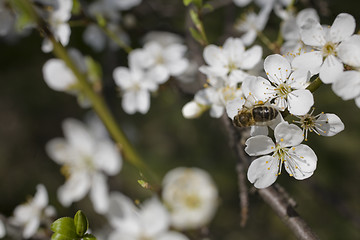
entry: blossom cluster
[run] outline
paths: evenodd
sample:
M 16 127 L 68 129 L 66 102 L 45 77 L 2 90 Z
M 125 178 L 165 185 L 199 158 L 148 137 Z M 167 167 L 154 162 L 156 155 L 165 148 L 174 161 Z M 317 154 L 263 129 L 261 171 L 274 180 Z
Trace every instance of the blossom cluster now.
M 296 12 L 292 7 L 294 0 L 232 0 L 237 7 L 244 7 L 253 2 L 260 10 L 248 12 L 235 23 L 235 30 L 241 33 L 241 37 L 228 37 L 221 46 L 214 43 L 205 45 L 202 54 L 204 65 L 195 65 L 184 39 L 175 33 L 154 31 L 147 33 L 137 44 L 142 46 L 135 49 L 130 48 L 131 41 L 123 26 L 135 24 L 128 11 L 141 4 L 141 0 L 94 0 L 77 13 L 76 0 L 28 0 L 36 15 L 44 21 L 45 27 L 41 50 L 46 53 L 69 45 L 71 34 L 71 20 L 77 17 L 85 17 L 83 40 L 98 53 L 106 49 L 114 50 L 121 48 L 127 53 L 127 64 L 111 69 L 113 85 L 119 93 L 122 109 L 126 114 L 149 113 L 151 96 L 169 81 L 178 80 L 187 85 L 199 71 L 206 80 L 200 84 L 205 86 L 194 93 L 194 98 L 182 107 L 182 116 L 189 119 L 200 117 L 206 110 L 214 118 L 229 117 L 235 127 L 250 127 L 250 137 L 246 140 L 244 150 L 250 157 L 257 157 L 250 163 L 247 173 L 248 180 L 257 188 L 266 188 L 273 184 L 284 170 L 292 177 L 298 180 L 306 179 L 313 175 L 317 167 L 321 162 L 312 148 L 305 143 L 312 132 L 322 136 L 332 137 L 344 130 L 344 124 L 336 114 L 322 112 L 314 115 L 316 103 L 313 93 L 321 83 L 330 85 L 333 92 L 343 100 L 353 99 L 360 109 L 360 35 L 355 33 L 356 26 L 354 16 L 341 12 L 330 26 L 321 25 L 320 18 L 315 9 L 309 8 Z M 107 227 L 94 230 L 99 239 L 174 240 L 189 240 L 187 232 L 207 226 L 215 216 L 219 201 L 219 193 L 213 178 L 203 169 L 192 167 L 178 167 L 167 172 L 160 186 L 161 190 L 142 202 L 133 200 L 124 193 L 109 184 L 109 179 L 115 179 L 121 172 L 126 155 L 121 142 L 115 143 L 109 125 L 103 126 L 104 117 L 98 111 L 100 118 L 90 114 L 85 122 L 72 118 L 65 119 L 62 124 L 63 136 L 48 141 L 45 147 L 47 155 L 58 165 L 66 181 L 57 190 L 57 199 L 62 206 L 67 207 L 84 199 L 88 195 L 94 211 L 106 219 Z M 90 98 L 102 96 L 101 65 L 75 48 L 69 48 L 61 54 L 46 61 L 42 69 L 44 80 L 50 89 L 75 95 L 81 108 L 90 108 L 97 104 Z M 16 207 L 6 223 L 0 219 L 0 238 L 5 237 L 8 225 L 20 227 L 21 237 L 27 239 L 36 236 L 44 226 L 48 227 L 56 215 L 55 207 L 50 205 L 45 184 L 38 184 L 34 197 Z M 0 0 L 0 36 L 11 36 L 21 19 L 10 1 Z M 282 44 L 274 46 L 262 33 L 273 11 L 281 20 Z M 30 21 L 20 27 L 24 33 L 33 28 L 36 23 Z M 264 44 L 273 52 L 265 56 L 266 50 L 255 42 L 256 38 L 262 39 Z

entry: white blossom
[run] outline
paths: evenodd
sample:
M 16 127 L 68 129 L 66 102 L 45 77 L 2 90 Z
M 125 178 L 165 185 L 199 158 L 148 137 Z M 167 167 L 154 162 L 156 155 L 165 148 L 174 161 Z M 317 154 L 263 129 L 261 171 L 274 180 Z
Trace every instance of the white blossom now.
M 56 40 L 60 41 L 61 44 L 65 46 L 68 44 L 71 32 L 71 28 L 67 22 L 69 20 L 71 16 L 71 12 L 73 4 L 73 0 L 58 0 L 57 3 L 57 8 L 50 12 L 50 15 L 48 19 L 48 22 L 50 26 L 50 29 Z M 48 39 L 44 39 L 42 46 L 42 50 L 45 52 L 49 52 L 52 51 L 53 47 L 52 42 Z
M 335 114 L 329 113 L 325 113 L 323 112 L 317 115 L 313 116 L 314 108 L 311 112 L 306 114 L 302 116 L 295 116 L 299 118 L 299 120 L 293 122 L 301 124 L 300 125 L 302 129 L 303 127 L 303 134 L 305 137 L 305 141 L 307 141 L 308 136 L 308 132 L 314 132 L 319 135 L 326 136 L 333 136 L 345 129 L 344 128 L 344 125 L 340 118 Z
M 156 197 L 154 197 L 146 201 L 138 208 L 133 204 L 132 200 L 120 193 L 115 192 L 110 195 L 110 207 L 107 215 L 110 223 L 114 230 L 110 235 L 108 239 L 111 240 L 144 240 L 142 239 L 151 240 L 189 240 L 186 236 L 180 233 L 173 231 L 169 231 L 170 221 L 169 214 L 166 209 Z
M 306 114 L 314 103 L 313 95 L 309 90 L 305 89 L 309 85 L 310 74 L 308 71 L 302 70 L 292 71 L 292 68 L 289 62 L 283 57 L 277 54 L 266 57 L 264 64 L 264 69 L 269 79 L 265 79 L 261 77 L 253 77 L 254 79 L 249 82 L 248 90 L 259 100 L 265 102 L 270 101 L 278 110 L 283 111 L 287 108 L 291 114 L 302 115 Z M 245 91 L 243 94 L 248 95 Z
M 281 173 L 282 167 L 284 165 L 286 171 L 297 180 L 305 179 L 311 176 L 316 169 L 317 161 L 317 156 L 310 147 L 301 143 L 304 138 L 302 130 L 294 124 L 288 124 L 287 122 L 283 122 L 278 124 L 274 131 L 276 142 L 275 144 L 270 137 L 261 135 L 252 137 L 247 140 L 245 151 L 251 156 L 258 156 L 265 155 L 254 160 L 249 167 L 247 175 L 250 182 L 253 183 L 256 188 L 265 188 L 273 184 Z
M 4 224 L 2 220 L 0 218 L 0 238 L 3 238 L 6 234 L 6 229 Z
M 120 171 L 122 164 L 122 159 L 116 146 L 107 136 L 100 137 L 94 135 L 92 131 L 80 121 L 73 119 L 66 119 L 63 123 L 63 131 L 66 138 L 56 138 L 48 142 L 46 146 L 46 150 L 48 154 L 57 164 L 62 165 L 62 172 L 66 178 L 66 182 L 58 190 L 58 197 L 60 202 L 65 206 L 70 206 L 70 203 L 81 200 L 90 190 L 90 198 L 94 206 L 95 211 L 99 213 L 105 213 L 108 209 L 109 202 L 108 197 L 107 175 L 114 176 Z
M 348 46 L 342 46 L 343 42 L 350 38 L 353 34 L 355 30 L 355 20 L 353 16 L 345 13 L 341 13 L 336 18 L 330 28 L 321 26 L 319 22 L 312 18 L 308 19 L 306 23 L 302 25 L 300 33 L 302 41 L 307 45 L 311 46 L 316 50 L 311 52 L 305 53 L 295 58 L 292 64 L 295 69 L 308 69 L 310 63 L 312 66 L 312 74 L 319 73 L 320 78 L 325 84 L 333 83 L 344 69 L 342 55 L 337 53 L 343 48 Z M 360 46 L 356 47 L 360 49 Z
M 41 224 L 50 220 L 55 214 L 55 208 L 48 205 L 48 195 L 45 186 L 41 184 L 37 185 L 37 190 L 33 198 L 26 203 L 17 206 L 14 210 L 13 216 L 10 220 L 14 225 L 18 226 L 23 227 L 22 236 L 26 239 L 31 238 L 38 230 Z
M 210 175 L 204 170 L 197 168 L 189 168 L 179 167 L 168 172 L 163 179 L 163 186 L 162 197 L 165 203 L 169 208 L 171 216 L 171 224 L 177 229 L 181 230 L 194 229 L 202 227 L 210 222 L 214 215 L 218 204 L 218 191 Z

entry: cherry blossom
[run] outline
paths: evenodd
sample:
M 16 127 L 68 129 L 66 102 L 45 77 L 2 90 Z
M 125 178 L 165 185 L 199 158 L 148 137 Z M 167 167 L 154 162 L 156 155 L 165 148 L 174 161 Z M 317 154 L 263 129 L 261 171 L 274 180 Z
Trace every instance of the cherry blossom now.
M 253 183 L 256 188 L 265 188 L 273 184 L 281 173 L 282 167 L 284 165 L 286 171 L 297 180 L 302 180 L 311 176 L 316 169 L 317 161 L 317 156 L 310 147 L 301 143 L 304 138 L 302 130 L 294 124 L 290 124 L 286 122 L 279 123 L 273 132 L 277 143 L 274 143 L 270 137 L 261 135 L 252 137 L 247 140 L 245 151 L 251 156 L 259 156 L 264 155 L 254 160 L 249 167 L 247 175 L 250 182 Z M 272 153 L 272 155 L 267 155 L 266 154 Z
M 138 209 L 134 204 L 132 200 L 120 193 L 115 192 L 110 195 L 110 207 L 107 216 L 111 225 L 115 229 L 110 235 L 108 239 L 111 240 L 141 240 L 145 239 L 150 240 L 189 240 L 186 236 L 180 233 L 173 231 L 169 231 L 170 221 L 169 214 L 166 209 L 156 197 L 146 200 Z
M 50 220 L 54 216 L 56 212 L 54 207 L 48 205 L 48 194 L 46 189 L 44 185 L 41 184 L 37 185 L 37 190 L 33 198 L 26 203 L 17 206 L 14 210 L 13 217 L 10 218 L 10 222 L 16 226 L 23 227 L 22 236 L 26 239 L 31 238 L 38 230 L 41 224 Z
M 163 179 L 163 186 L 162 197 L 166 205 L 169 207 L 171 216 L 171 222 L 174 227 L 181 230 L 191 229 L 195 229 L 203 226 L 210 222 L 213 217 L 217 207 L 218 195 L 217 189 L 210 175 L 204 170 L 197 168 L 189 168 L 179 167 L 168 172 Z
M 116 146 L 107 136 L 100 136 L 94 135 L 92 131 L 80 121 L 73 119 L 66 119 L 63 123 L 63 131 L 66 138 L 56 138 L 48 142 L 46 146 L 46 150 L 51 159 L 62 166 L 62 172 L 66 178 L 66 182 L 58 190 L 58 197 L 60 202 L 65 206 L 70 206 L 70 203 L 81 200 L 90 190 L 90 198 L 93 203 L 95 211 L 99 213 L 104 213 L 107 211 L 109 202 L 108 197 L 107 175 L 114 176 L 120 171 L 122 164 L 122 159 Z

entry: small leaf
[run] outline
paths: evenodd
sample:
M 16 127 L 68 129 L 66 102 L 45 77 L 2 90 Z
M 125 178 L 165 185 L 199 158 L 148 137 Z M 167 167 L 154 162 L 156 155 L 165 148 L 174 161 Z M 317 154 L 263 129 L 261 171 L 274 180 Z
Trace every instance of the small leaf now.
M 203 5 L 203 9 L 208 9 L 209 11 L 213 11 L 214 9 L 212 5 L 208 3 L 207 3 Z
M 58 233 L 54 233 L 53 235 L 52 233 L 51 240 L 69 240 L 80 239 L 78 238 L 68 237 Z
M 184 5 L 187 6 L 194 1 L 192 0 L 183 0 Z
M 89 226 L 88 220 L 87 219 L 84 213 L 80 210 L 78 210 L 74 217 L 74 219 L 75 229 L 78 236 L 82 237 L 86 232 Z
M 199 29 L 199 26 L 201 26 L 201 22 L 199 18 L 198 13 L 192 9 L 190 11 L 190 16 L 192 20 L 196 27 L 197 28 Z
M 193 4 L 194 3 L 196 7 L 200 9 L 202 6 L 202 0 L 193 0 Z
M 68 217 L 63 217 L 56 220 L 56 221 L 51 224 L 51 230 L 55 233 L 57 233 L 64 236 L 66 238 L 79 238 L 78 234 L 76 232 L 74 221 L 72 218 Z
M 150 189 L 150 184 L 147 182 L 143 180 L 138 180 L 138 182 L 140 185 L 142 187 L 146 189 Z
M 198 31 L 191 27 L 189 29 L 191 34 L 193 38 L 201 44 L 203 45 L 204 42 L 201 35 Z
M 91 234 L 86 234 L 83 236 L 83 240 L 96 240 L 96 237 Z
M 81 5 L 79 1 L 80 0 L 73 0 L 73 3 L 72 14 L 77 15 L 81 13 Z

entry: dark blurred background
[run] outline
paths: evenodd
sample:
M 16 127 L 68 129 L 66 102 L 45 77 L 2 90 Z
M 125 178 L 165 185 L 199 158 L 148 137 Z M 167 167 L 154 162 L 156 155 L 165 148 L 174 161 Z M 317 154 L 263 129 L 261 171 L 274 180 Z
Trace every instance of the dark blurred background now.
M 257 194 L 250 194 L 249 219 L 245 228 L 240 228 L 238 189 L 235 167 L 236 159 L 228 144 L 228 138 L 220 120 L 211 118 L 205 113 L 201 118 L 193 120 L 184 119 L 181 113 L 182 106 L 194 97 L 179 90 L 174 80 L 161 87 L 158 93 L 151 100 L 151 107 L 148 114 L 126 115 L 121 108 L 121 100 L 118 96 L 111 78 L 112 70 L 117 66 L 126 64 L 126 55 L 122 50 L 114 51 L 106 50 L 102 53 L 96 53 L 82 43 L 83 27 L 72 28 L 70 46 L 80 49 L 83 54 L 91 55 L 102 64 L 104 73 L 104 94 L 116 118 L 142 157 L 162 176 L 169 170 L 178 166 L 197 166 L 210 172 L 219 188 L 221 200 L 217 214 L 210 226 L 210 236 L 214 239 L 234 240 L 239 239 L 296 239 L 293 235 Z M 50 203 L 58 208 L 58 216 L 72 216 L 79 207 L 89 214 L 91 225 L 94 229 L 103 224 L 103 219 L 92 213 L 90 202 L 87 198 L 65 210 L 57 201 L 56 194 L 57 188 L 64 183 L 64 177 L 59 173 L 60 168 L 45 153 L 44 146 L 50 139 L 62 136 L 61 122 L 66 118 L 71 117 L 82 120 L 87 111 L 79 107 L 74 97 L 48 88 L 42 77 L 42 65 L 53 55 L 42 53 L 40 49 L 42 40 L 37 32 L 33 31 L 28 36 L 11 41 L 0 40 L 0 208 L 0 213 L 10 217 L 14 208 L 35 193 L 35 188 L 38 183 L 44 183 L 50 195 Z M 360 109 L 356 107 L 353 101 L 343 101 L 332 93 L 330 86 L 323 85 L 315 94 L 315 105 L 318 112 L 336 113 L 345 124 L 345 130 L 336 136 L 328 138 L 311 134 L 308 143 L 316 153 L 319 160 L 317 169 L 312 177 L 303 181 L 297 181 L 283 173 L 277 180 L 298 203 L 297 211 L 322 239 L 360 239 L 360 193 L 359 189 L 360 157 Z M 171 31 L 185 36 L 185 9 L 180 0 L 144 0 L 142 4 L 131 11 L 138 20 L 137 27 L 127 30 L 132 40 L 132 46 L 138 47 L 140 37 L 151 30 Z M 230 4 L 205 16 L 205 25 L 212 43 L 221 44 L 227 36 L 236 36 L 236 32 L 229 30 L 241 10 Z M 338 13 L 345 12 L 352 14 L 357 20 L 357 31 L 359 30 L 360 2 L 353 0 L 333 0 L 331 1 L 303 1 L 296 6 L 312 6 L 320 10 L 322 23 L 331 24 Z M 121 191 L 135 199 L 144 199 L 151 194 L 137 184 L 138 172 L 126 163 L 119 175 L 109 179 L 111 189 Z M 274 15 L 265 32 L 272 39 L 276 39 L 278 20 Z

